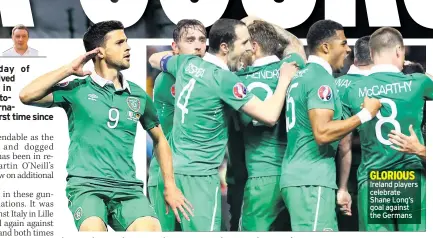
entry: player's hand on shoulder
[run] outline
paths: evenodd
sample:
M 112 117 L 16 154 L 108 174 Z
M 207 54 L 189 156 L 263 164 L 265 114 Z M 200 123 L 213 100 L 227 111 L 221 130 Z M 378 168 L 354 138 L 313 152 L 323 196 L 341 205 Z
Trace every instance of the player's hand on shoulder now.
M 377 114 L 379 110 L 382 106 L 381 101 L 380 103 L 379 99 L 373 98 L 365 97 L 363 102 L 362 107 L 367 109 L 370 113 L 372 117 L 375 117 Z
M 337 204 L 338 206 L 340 211 L 343 215 L 350 216 L 352 215 L 351 210 L 352 201 L 350 193 L 346 190 L 340 189 L 337 192 Z
M 282 81 L 288 84 L 286 85 L 289 85 L 293 77 L 294 77 L 298 70 L 298 66 L 297 66 L 296 62 L 287 63 L 285 61 L 280 67 L 280 79 L 284 80 Z
M 179 210 L 181 212 L 186 220 L 190 221 L 189 214 L 194 217 L 193 211 L 193 207 L 190 203 L 184 196 L 181 191 L 176 187 L 178 186 L 173 186 L 171 187 L 166 187 L 164 191 L 164 195 L 166 203 L 166 214 L 168 214 L 168 210 L 170 207 L 173 211 L 178 222 L 180 223 L 181 221 L 179 214 Z
M 87 52 L 77 58 L 68 65 L 68 70 L 70 75 L 74 75 L 80 77 L 88 75 L 92 74 L 91 73 L 91 71 L 87 70 L 83 70 L 84 65 L 90 60 L 94 58 L 100 51 L 99 48 L 95 48 L 94 50 Z

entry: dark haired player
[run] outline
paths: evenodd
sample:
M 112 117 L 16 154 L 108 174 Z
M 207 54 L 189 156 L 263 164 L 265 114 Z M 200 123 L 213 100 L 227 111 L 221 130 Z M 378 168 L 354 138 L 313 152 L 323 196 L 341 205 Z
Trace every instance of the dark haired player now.
M 84 35 L 83 40 L 87 53 L 77 58 L 69 64 L 35 79 L 20 92 L 20 100 L 25 104 L 46 107 L 62 107 L 68 115 L 70 142 L 67 169 L 68 173 L 66 193 L 69 200 L 69 207 L 78 231 L 107 231 L 106 225 L 110 225 L 116 231 L 161 231 L 160 224 L 148 200 L 143 193 L 143 183 L 136 178 L 135 164 L 132 157 L 137 126 L 138 122 L 153 138 L 156 153 L 161 165 L 166 195 L 165 199 L 172 209 L 184 211 L 186 200 L 175 185 L 172 166 L 171 152 L 160 126 L 156 111 L 151 98 L 136 84 L 126 80 L 119 71 L 130 68 L 130 50 L 122 23 L 115 21 L 106 21 L 92 25 Z M 94 72 L 86 71 L 82 68 L 91 58 L 94 63 Z M 62 83 L 58 83 L 71 75 L 84 78 Z
M 187 54 L 196 55 L 202 58 L 205 54 L 206 48 L 206 30 L 204 26 L 200 21 L 191 19 L 185 19 L 178 22 L 174 31 L 173 32 L 173 40 L 172 47 L 174 54 Z M 174 111 L 175 107 L 175 83 L 176 79 L 170 74 L 166 72 L 161 72 L 155 80 L 154 89 L 154 102 L 158 115 L 164 135 L 168 138 L 170 136 L 173 124 Z M 163 196 L 164 186 L 161 179 L 159 166 L 156 160 L 152 159 L 149 170 L 149 176 L 148 185 L 149 197 L 154 207 L 160 221 L 161 225 L 163 231 L 174 231 L 176 223 L 174 213 L 170 211 L 167 215 Z
M 176 77 L 176 86 L 177 92 L 175 98 L 176 104 L 172 134 L 169 140 L 173 153 L 176 182 L 185 194 L 191 195 L 191 202 L 194 207 L 194 216 L 189 223 L 182 221 L 181 226 L 184 231 L 218 231 L 221 226 L 221 217 L 220 180 L 218 174 L 218 168 L 222 163 L 227 142 L 227 124 L 226 120 L 230 114 L 228 108 L 243 112 L 268 125 L 275 125 L 283 107 L 285 93 L 292 77 L 297 70 L 294 65 L 286 64 L 282 66 L 279 83 L 274 95 L 264 102 L 248 92 L 245 86 L 235 74 L 229 71 L 229 69 L 235 70 L 239 64 L 239 59 L 246 51 L 251 50 L 250 36 L 247 27 L 241 21 L 230 19 L 220 19 L 214 23 L 209 33 L 209 48 L 208 53 L 203 59 L 197 56 L 185 55 L 172 56 L 169 52 L 163 52 L 152 55 L 149 60 L 152 67 L 168 72 Z
M 425 231 L 425 203 L 425 172 L 420 158 L 416 155 L 402 153 L 391 148 L 393 144 L 388 135 L 393 130 L 407 134 L 410 125 L 414 125 L 414 132 L 421 137 L 422 110 L 426 99 L 433 99 L 433 81 L 427 75 L 418 73 L 405 75 L 401 72 L 405 58 L 405 48 L 402 35 L 394 28 L 385 27 L 379 29 L 372 34 L 369 43 L 371 54 L 374 64 L 371 70 L 370 75 L 351 85 L 342 99 L 346 117 L 360 112 L 359 105 L 365 97 L 373 97 L 379 99 L 383 106 L 378 113 L 377 117 L 362 125 L 359 129 L 362 151 L 362 161 L 358 171 L 358 179 L 359 195 L 358 199 L 359 209 L 359 223 L 361 231 Z M 384 211 L 383 216 L 391 223 L 381 224 L 375 224 L 369 223 L 369 201 L 371 201 L 369 193 L 369 173 L 373 170 L 381 171 L 404 170 L 413 170 L 421 182 L 420 186 L 421 192 L 420 203 L 414 202 L 410 212 L 414 218 L 419 216 L 421 221 L 417 224 L 408 224 L 400 219 L 403 214 L 398 211 Z M 409 195 L 416 199 L 413 194 L 402 193 L 403 197 Z
M 362 112 L 346 120 L 340 120 L 342 116 L 341 102 L 338 95 L 334 77 L 332 76 L 333 70 L 340 70 L 343 66 L 345 57 L 351 51 L 347 44 L 342 25 L 330 20 L 321 20 L 312 25 L 309 30 L 307 36 L 308 49 L 310 54 L 307 65 L 304 69 L 300 70 L 293 79 L 288 91 L 286 102 L 286 126 L 288 133 L 287 149 L 283 161 L 280 185 L 284 201 L 290 213 L 292 229 L 294 231 L 311 231 L 338 230 L 335 209 L 336 171 L 334 159 L 339 140 L 363 123 L 374 117 L 381 105 L 377 99 L 365 98 Z
M 280 192 L 279 183 L 281 172 L 281 164 L 287 144 L 287 139 L 284 112 L 282 112 L 278 122 L 275 126 L 269 127 L 252 119 L 248 116 L 244 114 L 241 115 L 241 120 L 245 126 L 243 129 L 243 139 L 245 146 L 246 165 L 248 173 L 248 180 L 244 192 L 241 221 L 239 230 L 246 231 L 266 231 L 277 230 L 281 231 L 290 229 L 289 218 Z M 279 36 L 272 24 L 262 21 L 257 20 L 247 26 L 251 37 L 253 57 L 253 64 L 236 73 L 246 85 L 248 90 L 262 100 L 265 100 L 273 94 L 277 86 L 279 78 L 279 69 L 284 62 L 296 62 L 299 68 L 303 68 L 305 63 L 301 56 L 294 53 L 281 60 L 276 55 L 283 47 L 278 40 Z
M 357 185 L 356 172 L 361 161 L 361 150 L 358 131 L 354 130 L 340 141 L 337 156 L 338 183 L 337 202 L 339 209 L 343 211 L 343 214 L 339 213 L 338 219 L 339 227 L 350 230 L 355 231 L 359 230 L 358 225 L 358 211 L 356 203 L 357 199 Z M 357 40 L 354 47 L 354 61 L 346 74 L 336 79 L 335 81 L 340 98 L 342 98 L 349 86 L 359 80 L 368 75 L 373 64 L 370 56 L 369 41 L 371 36 L 364 36 Z M 350 192 L 350 196 L 346 194 Z

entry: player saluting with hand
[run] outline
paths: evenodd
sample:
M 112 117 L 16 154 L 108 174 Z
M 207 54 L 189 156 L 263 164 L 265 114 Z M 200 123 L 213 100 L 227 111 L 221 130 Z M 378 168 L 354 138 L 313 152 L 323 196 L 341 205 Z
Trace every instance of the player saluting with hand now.
M 107 223 L 116 231 L 161 231 L 160 224 L 150 203 L 143 193 L 143 183 L 136 178 L 135 164 L 132 157 L 137 126 L 138 122 L 148 131 L 154 141 L 155 151 L 161 167 L 165 190 L 165 200 L 177 215 L 178 208 L 188 219 L 187 211 L 192 213 L 187 201 L 175 185 L 170 148 L 164 136 L 151 98 L 137 85 L 126 80 L 119 71 L 130 68 L 130 50 L 122 23 L 115 21 L 108 21 L 98 23 L 90 27 L 83 37 L 84 45 L 88 52 L 67 65 L 46 74 L 34 80 L 21 91 L 20 100 L 25 104 L 44 107 L 62 107 L 68 114 L 70 142 L 67 168 L 68 174 L 66 191 L 76 227 L 80 231 L 106 231 Z M 95 66 L 93 72 L 84 70 L 83 67 L 91 58 Z M 62 83 L 60 81 L 72 75 L 84 78 Z

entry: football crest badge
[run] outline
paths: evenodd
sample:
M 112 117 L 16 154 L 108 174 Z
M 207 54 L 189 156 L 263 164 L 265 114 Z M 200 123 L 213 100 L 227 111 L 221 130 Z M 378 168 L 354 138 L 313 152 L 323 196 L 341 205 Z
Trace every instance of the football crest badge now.
M 80 220 L 82 216 L 82 208 L 80 207 L 78 207 L 74 213 L 74 216 L 75 220 Z
M 127 100 L 128 107 L 134 112 L 138 112 L 140 109 L 140 102 L 138 98 L 132 97 L 128 97 Z

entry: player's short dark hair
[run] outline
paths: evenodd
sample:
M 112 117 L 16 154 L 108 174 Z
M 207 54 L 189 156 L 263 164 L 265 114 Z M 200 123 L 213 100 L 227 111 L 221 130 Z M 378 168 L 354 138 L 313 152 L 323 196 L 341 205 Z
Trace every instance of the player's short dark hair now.
M 236 34 L 235 30 L 237 26 L 241 25 L 246 26 L 246 25 L 243 21 L 233 19 L 221 18 L 214 23 L 211 28 L 209 32 L 209 52 L 214 53 L 218 52 L 221 44 L 226 43 L 230 49 L 233 45 L 233 44 L 236 39 Z
M 173 32 L 173 41 L 175 42 L 179 42 L 183 34 L 187 33 L 187 30 L 190 29 L 197 29 L 201 32 L 206 36 L 206 29 L 204 25 L 199 21 L 194 19 L 182 19 L 184 20 L 180 20 L 177 24 L 176 27 Z
M 108 33 L 115 30 L 123 30 L 124 28 L 123 24 L 119 21 L 104 21 L 91 25 L 85 33 L 83 37 L 83 41 L 85 49 L 87 52 L 104 45 L 106 38 L 105 38 Z
M 323 43 L 335 37 L 336 37 L 336 31 L 340 30 L 344 30 L 343 26 L 339 23 L 331 20 L 320 20 L 316 22 L 309 28 L 309 30 L 307 34 L 307 47 L 310 54 L 314 54 L 319 46 Z
M 248 26 L 248 30 L 251 37 L 251 40 L 257 42 L 261 49 L 264 55 L 277 55 L 281 49 L 284 51 L 284 49 L 279 41 L 279 36 L 274 26 L 267 22 L 258 20 L 254 20 L 253 23 Z
M 366 36 L 359 38 L 356 42 L 354 48 L 354 59 L 356 59 L 359 66 L 360 65 L 369 65 L 373 63 L 370 54 L 370 50 L 369 46 L 370 36 Z
M 404 46 L 403 39 L 403 38 L 400 32 L 394 28 L 388 27 L 382 27 L 374 32 L 371 36 L 369 43 L 370 51 L 371 49 L 372 55 L 373 55 L 380 52 L 385 49 L 393 48 L 397 46 Z
M 425 74 L 425 70 L 423 66 L 420 63 L 414 62 L 411 63 L 403 66 L 402 72 L 405 74 L 421 73 Z

